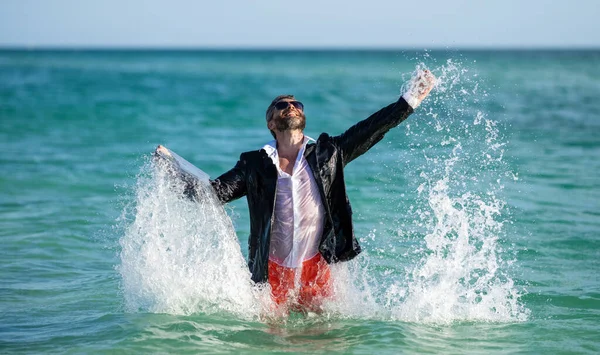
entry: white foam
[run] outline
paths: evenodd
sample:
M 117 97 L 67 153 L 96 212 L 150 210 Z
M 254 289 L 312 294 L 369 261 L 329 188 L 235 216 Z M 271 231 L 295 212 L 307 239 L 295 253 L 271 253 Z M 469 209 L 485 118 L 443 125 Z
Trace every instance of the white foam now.
M 122 285 L 126 309 L 131 312 L 142 311 L 177 314 L 208 313 L 224 311 L 243 316 L 257 315 L 263 302 L 259 301 L 264 293 L 254 287 L 233 227 L 229 218 L 208 184 L 198 186 L 198 202 L 193 201 L 184 196 L 182 182 L 172 177 L 163 162 L 151 162 L 144 167 L 138 179 L 133 222 L 127 227 L 121 241 L 121 263 L 118 268 L 122 278 Z
M 404 320 L 418 322 L 422 321 L 444 323 L 455 321 L 518 321 L 526 319 L 526 312 L 518 302 L 519 295 L 511 278 L 507 276 L 502 267 L 508 265 L 500 258 L 497 234 L 502 227 L 502 223 L 497 220 L 504 203 L 491 196 L 488 202 L 469 192 L 459 196 L 453 196 L 449 193 L 448 178 L 433 182 L 427 189 L 427 196 L 432 214 L 421 216 L 429 221 L 429 233 L 425 236 L 426 249 L 423 257 L 413 269 L 408 271 L 409 282 L 406 286 L 405 296 L 397 308 L 392 310 L 393 317 Z

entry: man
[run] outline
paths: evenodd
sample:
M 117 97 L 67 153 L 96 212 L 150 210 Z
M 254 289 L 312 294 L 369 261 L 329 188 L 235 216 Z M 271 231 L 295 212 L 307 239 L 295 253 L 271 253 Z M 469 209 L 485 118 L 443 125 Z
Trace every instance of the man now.
M 275 139 L 258 150 L 242 153 L 235 167 L 211 182 L 220 200 L 225 203 L 247 195 L 251 223 L 248 262 L 253 281 L 260 283 L 268 282 L 271 287 L 273 300 L 278 304 L 287 305 L 304 310 L 318 310 L 323 299 L 332 296 L 329 263 L 351 260 L 362 251 L 353 233 L 352 213 L 345 186 L 343 167 L 364 153 L 382 139 L 385 133 L 405 120 L 428 94 L 434 85 L 435 79 L 431 73 L 425 70 L 414 76 L 407 91 L 398 101 L 383 108 L 338 136 L 332 137 L 323 132 L 316 141 L 302 134 L 306 123 L 303 104 L 290 95 L 277 96 L 269 106 L 266 113 L 267 126 Z

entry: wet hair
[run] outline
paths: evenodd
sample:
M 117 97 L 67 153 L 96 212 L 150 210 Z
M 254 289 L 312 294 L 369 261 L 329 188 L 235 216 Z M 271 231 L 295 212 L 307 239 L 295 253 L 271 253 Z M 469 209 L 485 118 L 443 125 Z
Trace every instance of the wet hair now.
M 295 100 L 294 99 L 296 98 L 292 95 L 279 95 L 274 99 L 268 107 L 266 111 L 266 121 L 269 122 L 272 118 L 273 112 L 275 109 L 275 104 L 282 100 L 287 99 Z M 271 130 L 270 131 L 271 133 L 274 138 L 276 138 L 275 132 Z

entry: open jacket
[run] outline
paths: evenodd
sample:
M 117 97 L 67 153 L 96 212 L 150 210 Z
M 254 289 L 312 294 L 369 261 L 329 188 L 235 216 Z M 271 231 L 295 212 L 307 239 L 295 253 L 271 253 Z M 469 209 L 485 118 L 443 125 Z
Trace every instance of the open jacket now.
M 414 111 L 401 97 L 397 102 L 387 106 L 355 125 L 339 136 L 332 137 L 325 133 L 321 134 L 315 143 L 309 143 L 306 147 L 304 155 L 314 175 L 327 214 L 319 247 L 319 251 L 328 263 L 350 260 L 360 253 L 361 249 L 354 235 L 352 220 L 352 212 L 346 191 L 343 170 L 344 166 L 368 150 L 383 138 L 385 133 L 405 120 Z M 278 174 L 275 166 L 265 151 L 261 150 L 242 153 L 235 167 L 211 182 L 218 198 L 225 203 L 247 195 L 250 217 L 250 229 L 248 262 L 253 282 L 268 282 L 268 263 L 270 247 L 270 238 Z

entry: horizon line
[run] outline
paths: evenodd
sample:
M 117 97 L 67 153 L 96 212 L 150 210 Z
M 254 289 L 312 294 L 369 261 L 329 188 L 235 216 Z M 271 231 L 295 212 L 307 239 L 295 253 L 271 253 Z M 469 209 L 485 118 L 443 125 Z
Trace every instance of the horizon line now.
M 409 46 L 375 46 L 371 47 L 367 46 L 152 46 L 130 45 L 92 45 L 94 46 L 80 45 L 4 45 L 0 44 L 0 51 L 258 51 L 288 52 L 295 51 L 400 51 L 518 51 L 591 51 L 600 50 L 600 46 L 457 46 L 453 47 L 449 46 L 421 47 Z

